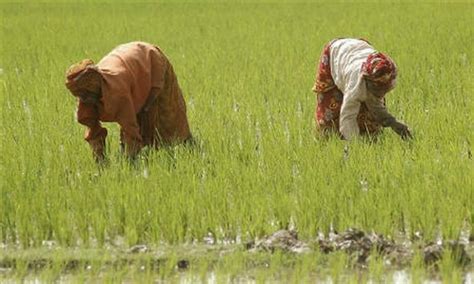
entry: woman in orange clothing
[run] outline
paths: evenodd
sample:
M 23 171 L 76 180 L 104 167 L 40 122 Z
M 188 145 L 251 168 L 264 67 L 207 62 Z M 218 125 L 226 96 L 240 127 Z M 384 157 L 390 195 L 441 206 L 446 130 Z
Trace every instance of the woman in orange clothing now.
M 107 130 L 101 126 L 101 122 L 117 122 L 121 128 L 121 143 L 129 158 L 134 158 L 144 146 L 152 146 L 156 148 L 162 145 L 183 142 L 192 138 L 187 119 L 185 102 L 172 66 L 161 50 L 156 46 L 142 42 L 133 42 L 117 46 L 96 65 L 90 59 L 86 59 L 70 67 L 66 75 L 66 86 L 74 96 L 78 98 L 77 121 L 86 126 L 85 139 L 90 145 L 97 161 L 102 161 L 104 157 Z

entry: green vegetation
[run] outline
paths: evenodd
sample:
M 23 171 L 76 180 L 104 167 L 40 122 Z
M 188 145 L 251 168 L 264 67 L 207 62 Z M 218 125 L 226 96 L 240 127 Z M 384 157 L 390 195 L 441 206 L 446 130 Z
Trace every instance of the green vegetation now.
M 294 224 L 302 239 L 314 239 L 319 231 L 327 232 L 332 224 L 338 231 L 353 227 L 393 235 L 402 230 L 423 232 L 426 240 L 433 240 L 440 231 L 444 239 L 457 239 L 463 226 L 472 227 L 474 219 L 473 160 L 472 154 L 473 132 L 473 4 L 263 4 L 204 3 L 196 4 L 0 4 L 1 37 L 0 68 L 0 258 L 8 254 L 1 247 L 14 248 L 16 254 L 31 255 L 49 239 L 64 248 L 95 249 L 100 256 L 115 239 L 123 237 L 123 248 L 142 243 L 158 247 L 163 243 L 176 246 L 201 240 L 210 233 L 219 242 L 239 238 L 246 241 Z M 74 120 L 75 102 L 64 86 L 64 73 L 68 66 L 84 58 L 98 60 L 117 44 L 140 40 L 159 44 L 173 64 L 186 98 L 191 128 L 198 142 L 196 148 L 176 147 L 143 154 L 135 165 L 130 165 L 119 153 L 117 126 L 107 124 L 110 164 L 101 170 L 94 162 L 88 146 L 82 138 L 84 129 Z M 387 53 L 397 62 L 400 71 L 397 88 L 387 96 L 389 110 L 413 129 L 415 139 L 407 144 L 387 129 L 376 144 L 361 140 L 347 143 L 334 137 L 323 141 L 314 134 L 315 95 L 311 92 L 318 58 L 323 45 L 334 37 L 365 37 L 378 49 Z M 329 265 L 328 274 L 336 279 L 346 274 L 346 255 L 321 256 L 317 253 L 310 256 L 262 255 L 282 267 L 295 267 L 289 275 L 275 266 L 253 273 L 257 280 L 279 272 L 290 282 L 309 278 L 317 263 Z M 212 266 L 219 271 L 235 274 L 253 269 L 244 258 L 254 259 L 240 247 L 234 254 Z M 444 259 L 439 268 L 442 276 L 460 280 L 461 272 L 454 262 Z M 368 270 L 375 279 L 383 274 L 383 264 L 378 262 Z M 201 268 L 192 267 L 198 276 L 207 273 L 209 259 L 203 258 Z M 413 277 L 424 277 L 421 260 L 412 270 Z M 372 279 L 367 275 L 354 275 L 354 281 Z M 174 261 L 167 272 L 163 277 L 173 277 Z M 51 263 L 48 273 L 62 270 Z M 62 263 L 59 251 L 54 259 Z M 348 156 L 343 153 L 347 144 Z

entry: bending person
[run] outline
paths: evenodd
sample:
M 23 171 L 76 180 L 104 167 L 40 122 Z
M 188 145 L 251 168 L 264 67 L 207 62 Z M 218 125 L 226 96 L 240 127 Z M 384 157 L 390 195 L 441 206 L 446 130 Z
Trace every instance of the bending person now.
M 313 90 L 317 95 L 317 104 L 315 114 L 316 123 L 323 134 L 335 132 L 341 135 L 343 139 L 349 140 L 359 134 L 378 135 L 383 127 L 390 127 L 404 139 L 412 137 L 408 127 L 394 118 L 387 110 L 385 104 L 385 95 L 396 86 L 397 67 L 390 57 L 377 51 L 367 42 L 363 40 L 346 38 L 348 39 L 336 39 L 327 44 L 324 48 L 320 59 L 318 72 Z
M 105 156 L 105 141 L 107 134 L 107 130 L 101 126 L 101 122 L 116 122 L 121 126 L 120 137 L 122 147 L 129 158 L 135 158 L 143 146 L 152 146 L 156 148 L 162 145 L 183 142 L 191 138 L 191 134 L 187 119 L 185 102 L 172 66 L 161 50 L 156 46 L 142 42 L 133 42 L 117 46 L 96 65 L 90 59 L 86 59 L 70 67 L 66 74 L 66 86 L 78 100 L 77 118 L 78 122 L 86 126 L 85 139 L 91 146 L 96 161 L 102 161 Z

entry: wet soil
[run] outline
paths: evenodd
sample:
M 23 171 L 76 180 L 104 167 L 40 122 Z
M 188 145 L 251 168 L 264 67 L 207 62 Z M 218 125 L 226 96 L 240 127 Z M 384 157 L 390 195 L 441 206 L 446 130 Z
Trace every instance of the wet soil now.
M 355 266 L 363 268 L 367 267 L 372 257 L 382 258 L 386 265 L 395 269 L 402 269 L 409 266 L 416 255 L 421 256 L 426 266 L 436 268 L 443 257 L 450 255 L 458 266 L 471 270 L 474 268 L 474 240 L 471 234 L 461 237 L 457 240 L 425 240 L 420 232 L 415 232 L 410 237 L 403 234 L 395 238 L 374 232 L 367 232 L 354 228 L 350 228 L 342 232 L 332 231 L 327 234 L 321 233 L 314 239 L 304 240 L 299 239 L 297 230 L 279 230 L 271 234 L 243 243 L 233 241 L 225 242 L 216 241 L 211 233 L 203 239 L 202 243 L 196 242 L 179 246 L 171 246 L 161 245 L 154 247 L 143 244 L 136 245 L 126 248 L 105 249 L 106 257 L 103 249 L 98 248 L 89 252 L 83 250 L 80 257 L 75 249 L 66 249 L 59 260 L 55 251 L 59 249 L 57 245 L 48 242 L 40 253 L 34 251 L 28 256 L 22 249 L 8 249 L 0 247 L 0 276 L 21 269 L 26 269 L 32 272 L 38 272 L 52 267 L 60 261 L 63 273 L 90 269 L 98 265 L 105 267 L 117 268 L 130 266 L 139 267 L 146 267 L 147 270 L 158 271 L 163 265 L 175 267 L 176 271 L 187 271 L 203 257 L 210 259 L 216 264 L 224 255 L 239 251 L 246 251 L 251 255 L 257 252 L 272 254 L 278 252 L 293 254 L 306 254 L 314 252 L 318 252 L 329 255 L 338 252 L 345 252 Z M 169 255 L 180 256 L 170 259 Z
M 256 241 L 252 241 L 245 244 L 246 249 L 250 251 L 263 251 L 274 252 L 277 250 L 294 253 L 306 253 L 316 249 L 325 254 L 342 251 L 350 255 L 356 264 L 361 265 L 366 265 L 371 256 L 383 257 L 384 263 L 400 267 L 409 265 L 412 260 L 415 253 L 420 252 L 426 265 L 436 265 L 442 258 L 445 251 L 449 250 L 456 263 L 461 266 L 466 266 L 470 264 L 474 256 L 474 244 L 472 240 L 472 235 L 469 240 L 463 239 L 432 242 L 434 241 L 423 242 L 420 232 L 416 233 L 411 237 L 400 241 L 396 241 L 389 237 L 373 232 L 368 233 L 355 228 L 350 228 L 340 233 L 333 231 L 326 235 L 321 232 L 316 240 L 303 241 L 298 239 L 297 231 L 291 230 L 280 230 L 270 235 L 264 237 Z
M 302 241 L 298 240 L 297 232 L 293 230 L 280 230 L 276 232 L 259 240 L 249 242 L 245 244 L 246 249 L 252 251 L 256 251 L 261 250 L 271 252 L 275 252 L 275 250 L 279 250 L 291 252 L 296 253 L 303 253 L 308 252 L 311 250 L 308 244 Z

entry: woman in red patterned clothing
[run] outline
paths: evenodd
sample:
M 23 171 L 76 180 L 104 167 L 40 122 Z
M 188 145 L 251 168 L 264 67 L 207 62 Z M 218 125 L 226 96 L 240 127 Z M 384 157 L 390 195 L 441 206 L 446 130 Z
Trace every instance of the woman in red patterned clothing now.
M 411 138 L 411 133 L 406 125 L 396 120 L 387 110 L 385 106 L 385 95 L 396 86 L 397 67 L 390 57 L 377 51 L 367 42 L 363 40 L 346 38 L 333 40 L 324 47 L 319 64 L 319 68 L 313 90 L 317 95 L 317 103 L 315 116 L 318 127 L 322 133 L 336 132 L 344 139 L 349 140 L 360 134 L 378 135 L 383 127 L 390 127 L 404 139 Z

